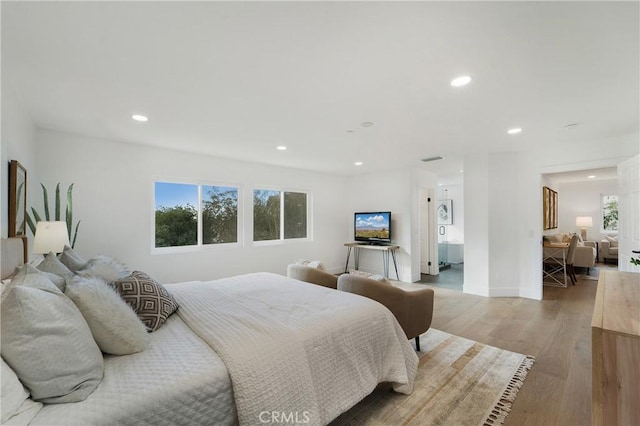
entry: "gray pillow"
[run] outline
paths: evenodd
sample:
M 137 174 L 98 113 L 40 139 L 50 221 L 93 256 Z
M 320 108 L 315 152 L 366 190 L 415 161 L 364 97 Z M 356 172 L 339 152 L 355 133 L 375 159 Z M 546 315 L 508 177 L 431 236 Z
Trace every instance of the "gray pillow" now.
M 62 279 L 56 279 L 52 277 L 49 277 L 52 281 L 60 290 L 64 292 L 65 288 L 65 279 L 68 277 L 73 276 L 73 272 L 63 264 L 53 252 L 48 253 L 42 262 L 38 264 L 37 269 L 47 273 L 54 274 Z
M 147 345 L 148 334 L 146 328 L 133 310 L 120 296 L 116 290 L 99 277 L 86 277 L 78 275 L 67 280 L 67 288 L 66 295 L 75 303 L 87 322 L 95 340 L 102 351 L 109 354 L 122 355 L 139 352 L 145 349 Z
M 33 400 L 48 403 L 62 403 L 83 401 L 99 385 L 103 375 L 103 359 L 101 351 L 92 336 L 89 327 L 76 306 L 44 275 L 31 266 L 27 264 L 18 272 L 5 292 L 1 305 L 1 356 L 16 373 L 22 383 L 30 390 Z
M 69 269 L 74 273 L 81 269 L 85 266 L 87 262 L 76 253 L 71 247 L 65 245 L 63 252 L 59 256 L 60 261 Z
M 102 255 L 99 255 L 89 260 L 84 267 L 78 270 L 78 274 L 85 276 L 93 276 L 101 278 L 108 282 L 113 282 L 126 277 L 132 273 L 127 266 L 110 257 Z

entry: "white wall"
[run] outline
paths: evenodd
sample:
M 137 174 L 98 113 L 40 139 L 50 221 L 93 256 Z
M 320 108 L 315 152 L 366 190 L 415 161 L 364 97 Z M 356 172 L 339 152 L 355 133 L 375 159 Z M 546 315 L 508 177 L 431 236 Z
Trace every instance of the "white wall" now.
M 59 181 L 64 188 L 74 182 L 74 216 L 82 220 L 76 247 L 81 255 L 90 257 L 100 253 L 115 256 L 133 268 L 143 270 L 163 282 L 212 279 L 243 273 L 262 271 L 285 273 L 287 264 L 299 258 L 320 259 L 332 270 L 339 270 L 344 267 L 344 243 L 347 239 L 346 230 L 350 219 L 343 201 L 346 197 L 346 178 L 279 167 L 244 162 L 103 140 L 39 129 L 37 133 L 38 163 L 42 180 L 49 188 Z M 214 184 L 219 183 L 238 184 L 245 195 L 245 215 L 242 220 L 246 228 L 252 226 L 251 206 L 252 188 L 286 188 L 308 190 L 313 196 L 313 241 L 256 246 L 249 240 L 236 247 L 213 247 L 200 251 L 171 254 L 152 254 L 153 180 L 168 178 Z
M 592 241 L 599 241 L 604 239 L 605 234 L 602 228 L 601 205 L 601 195 L 613 195 L 617 194 L 617 179 L 609 179 L 603 180 L 579 182 L 567 182 L 558 184 L 559 224 L 559 229 L 555 232 L 580 232 L 580 228 L 575 225 L 576 217 L 581 216 L 591 216 L 593 219 L 593 227 L 587 229 L 587 238 Z
M 1 141 L 1 155 L 0 186 L 2 195 L 0 213 L 2 227 L 1 237 L 5 239 L 8 235 L 8 178 L 9 168 L 8 163 L 12 160 L 17 160 L 27 171 L 27 205 L 35 198 L 40 196 L 38 169 L 35 167 L 36 159 L 35 127 L 31 118 L 27 113 L 18 95 L 10 83 L 3 78 L 2 83 Z M 30 235 L 28 229 L 26 234 Z
M 348 209 L 345 216 L 349 223 L 347 229 L 348 238 L 344 242 L 353 241 L 353 213 L 371 211 L 392 211 L 392 235 L 393 243 L 401 246 L 397 253 L 398 273 L 401 281 L 412 281 L 412 254 L 414 250 L 412 238 L 412 221 L 417 220 L 414 216 L 418 206 L 412 206 L 411 200 L 414 195 L 412 189 L 412 173 L 408 170 L 366 174 L 352 177 L 349 181 L 348 190 Z M 383 274 L 382 252 L 361 250 L 359 269 L 370 272 Z M 395 279 L 395 271 L 390 263 L 389 276 Z M 354 266 L 350 261 L 349 268 Z

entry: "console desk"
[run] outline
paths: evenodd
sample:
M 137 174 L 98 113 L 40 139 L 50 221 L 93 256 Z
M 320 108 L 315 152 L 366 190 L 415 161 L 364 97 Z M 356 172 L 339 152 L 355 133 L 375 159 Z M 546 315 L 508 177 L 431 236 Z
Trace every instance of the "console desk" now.
M 347 247 L 347 257 L 345 267 L 345 273 L 348 272 L 348 266 L 352 250 L 353 248 L 354 256 L 354 266 L 357 271 L 359 267 L 359 261 L 360 249 L 382 251 L 383 261 L 384 276 L 389 279 L 389 253 L 391 253 L 391 257 L 393 261 L 396 277 L 399 280 L 395 251 L 400 248 L 398 245 L 373 245 L 362 243 L 353 242 L 351 243 L 345 243 L 344 246 Z

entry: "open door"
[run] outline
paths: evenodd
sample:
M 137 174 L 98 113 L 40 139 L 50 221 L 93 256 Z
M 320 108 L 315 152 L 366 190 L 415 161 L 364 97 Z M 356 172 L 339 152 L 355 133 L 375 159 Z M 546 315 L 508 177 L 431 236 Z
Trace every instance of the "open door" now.
M 640 272 L 640 266 L 631 264 L 630 259 L 632 256 L 637 259 L 640 258 L 640 254 L 632 252 L 640 252 L 640 155 L 636 156 L 623 162 L 618 165 L 618 186 L 619 218 L 619 249 L 618 260 L 619 270 L 624 271 Z
M 435 234 L 435 215 L 434 190 L 429 188 L 420 188 L 420 270 L 421 274 L 436 275 L 439 273 L 437 247 L 437 238 Z

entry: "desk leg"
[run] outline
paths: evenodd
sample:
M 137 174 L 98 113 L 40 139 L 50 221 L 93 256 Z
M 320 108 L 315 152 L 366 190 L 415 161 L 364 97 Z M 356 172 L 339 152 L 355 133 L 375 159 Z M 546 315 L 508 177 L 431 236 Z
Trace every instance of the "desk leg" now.
M 355 270 L 359 270 L 359 257 L 360 251 L 359 247 L 354 247 L 354 258 Z
M 346 261 L 345 268 L 344 272 L 347 273 L 348 271 L 348 265 L 351 253 L 351 247 L 347 247 L 347 256 Z
M 399 282 L 399 276 L 397 267 L 397 263 L 396 259 L 395 250 L 391 250 L 391 254 L 393 261 L 396 274 L 396 277 Z
M 388 250 L 386 250 L 382 252 L 383 258 L 383 266 L 384 274 L 385 278 L 389 278 L 388 268 L 389 258 L 389 254 Z

